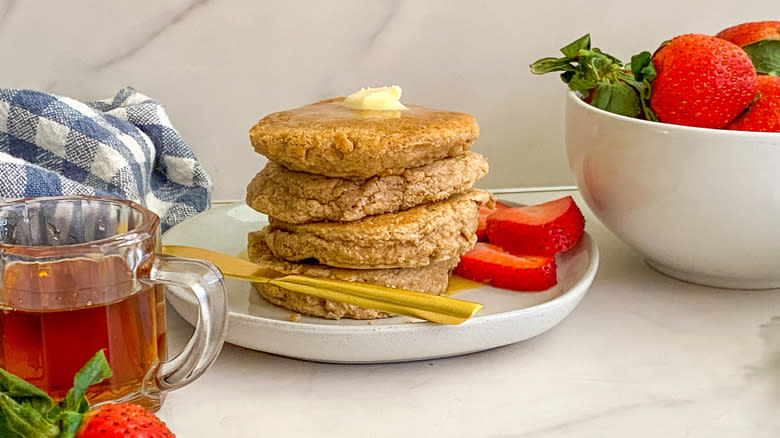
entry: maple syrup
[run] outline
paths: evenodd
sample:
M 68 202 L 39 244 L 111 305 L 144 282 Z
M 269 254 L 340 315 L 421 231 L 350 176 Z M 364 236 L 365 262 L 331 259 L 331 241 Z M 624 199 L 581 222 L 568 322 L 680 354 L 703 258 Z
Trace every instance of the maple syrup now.
M 46 263 L 31 263 L 17 262 L 6 265 L 0 295 L 0 367 L 22 378 L 50 394 L 55 400 L 64 397 L 73 384 L 73 375 L 99 350 L 104 349 L 112 372 L 112 377 L 89 388 L 87 396 L 91 404 L 115 399 L 119 396 L 140 391 L 145 382 L 151 381 L 149 387 L 154 388 L 153 380 L 159 364 L 166 359 L 166 327 L 162 287 L 138 282 L 120 257 L 107 257 L 99 260 L 78 258 Z

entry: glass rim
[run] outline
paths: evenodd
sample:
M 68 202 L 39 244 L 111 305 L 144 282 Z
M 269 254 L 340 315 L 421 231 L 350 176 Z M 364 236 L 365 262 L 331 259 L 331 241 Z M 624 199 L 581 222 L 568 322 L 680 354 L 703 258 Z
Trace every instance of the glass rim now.
M 115 234 L 105 238 L 81 243 L 52 246 L 28 245 L 9 244 L 0 242 L 0 252 L 10 253 L 38 258 L 43 257 L 53 257 L 95 252 L 95 249 L 123 247 L 139 243 L 154 236 L 160 222 L 160 217 L 145 207 L 131 200 L 89 195 L 64 195 L 60 196 L 32 197 L 9 200 L 0 202 L 0 210 L 10 207 L 41 202 L 58 201 L 77 201 L 81 200 L 102 202 L 127 207 L 141 214 L 141 221 L 135 227 L 124 232 Z

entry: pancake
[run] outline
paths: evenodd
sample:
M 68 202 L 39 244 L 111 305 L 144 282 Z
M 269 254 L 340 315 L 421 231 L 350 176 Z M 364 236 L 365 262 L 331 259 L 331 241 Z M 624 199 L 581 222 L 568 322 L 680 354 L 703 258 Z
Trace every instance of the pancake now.
M 477 153 L 467 152 L 456 157 L 448 157 L 424 166 L 408 169 L 398 175 L 378 176 L 366 179 L 351 179 L 337 178 L 292 171 L 270 160 L 263 170 L 257 174 L 247 187 L 246 203 L 254 209 L 282 221 L 295 224 L 320 221 L 354 221 L 368 216 L 405 210 L 421 204 L 443 200 L 456 193 L 464 192 L 488 172 L 487 159 Z
M 449 156 L 456 156 L 468 151 L 479 134 L 479 128 L 474 117 L 469 114 L 429 109 L 414 105 L 407 105 L 407 110 L 388 111 L 356 110 L 344 106 L 340 97 L 265 116 L 250 130 L 250 139 L 255 151 L 291 170 L 334 177 L 355 178 L 400 174 L 409 169 L 425 165 Z
M 250 260 L 265 268 L 287 274 L 301 274 L 406 289 L 436 295 L 443 293 L 447 288 L 450 272 L 456 264 L 458 260 L 447 260 L 433 263 L 421 268 L 395 269 L 352 269 L 334 268 L 317 264 L 287 262 L 274 256 L 265 243 L 266 231 L 259 231 L 248 234 L 248 253 Z M 371 319 L 384 318 L 393 315 L 381 311 L 297 293 L 272 285 L 255 283 L 255 288 L 269 302 L 299 313 L 331 319 L 349 318 L 356 319 Z
M 314 260 L 329 266 L 362 269 L 402 267 L 421 267 L 437 261 L 456 259 L 475 245 L 480 205 L 493 203 L 493 196 L 485 191 L 473 189 L 434 203 L 425 204 L 400 212 L 366 217 L 355 222 L 317 222 L 293 224 L 269 217 L 270 226 L 266 227 L 265 242 L 276 256 L 289 261 Z

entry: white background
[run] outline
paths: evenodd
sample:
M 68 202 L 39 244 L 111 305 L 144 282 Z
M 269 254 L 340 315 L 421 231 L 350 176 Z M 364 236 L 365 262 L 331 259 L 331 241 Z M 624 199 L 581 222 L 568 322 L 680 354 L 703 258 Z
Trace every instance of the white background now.
M 780 18 L 777 0 L 692 2 L 660 0 L 649 3 L 601 0 L 575 1 L 382 1 L 336 0 L 329 1 L 171 0 L 148 2 L 112 2 L 81 0 L 58 2 L 0 0 L 0 87 L 40 89 L 85 100 L 107 98 L 128 84 L 164 104 L 172 121 L 208 169 L 215 183 L 214 200 L 243 199 L 246 184 L 263 165 L 265 159 L 252 151 L 247 132 L 257 119 L 268 113 L 355 91 L 362 86 L 402 85 L 405 102 L 475 114 L 483 132 L 473 148 L 491 160 L 491 172 L 480 184 L 484 189 L 571 184 L 564 151 L 562 126 L 564 86 L 556 76 L 539 77 L 529 74 L 528 64 L 543 56 L 557 56 L 560 47 L 589 32 L 596 46 L 626 61 L 636 52 L 655 49 L 661 42 L 681 33 L 713 33 L 741 22 Z

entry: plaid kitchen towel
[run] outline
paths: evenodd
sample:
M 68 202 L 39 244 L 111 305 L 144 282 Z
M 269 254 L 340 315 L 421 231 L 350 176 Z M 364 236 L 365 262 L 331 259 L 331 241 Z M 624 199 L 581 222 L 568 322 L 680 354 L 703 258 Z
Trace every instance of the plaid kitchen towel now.
M 144 205 L 162 218 L 162 231 L 209 207 L 211 188 L 210 178 L 174 128 L 160 104 L 130 87 L 121 90 L 112 98 L 100 101 L 83 103 L 73 99 L 31 90 L 0 89 L 0 198 L 15 198 L 80 194 L 129 199 Z

